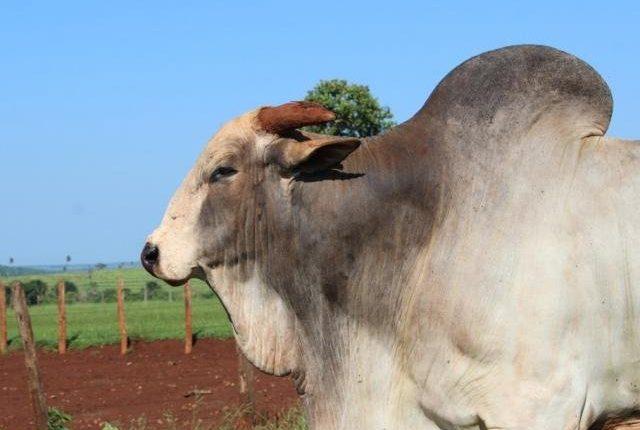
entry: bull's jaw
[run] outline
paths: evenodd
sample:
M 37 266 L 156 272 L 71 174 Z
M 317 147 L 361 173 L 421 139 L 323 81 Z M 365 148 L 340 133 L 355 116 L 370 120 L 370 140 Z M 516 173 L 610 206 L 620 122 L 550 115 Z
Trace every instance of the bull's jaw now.
M 240 277 L 237 270 L 223 266 L 204 270 L 208 283 L 220 298 L 232 322 L 235 337 L 242 351 L 251 362 L 262 371 L 279 376 L 299 370 L 299 347 L 294 314 L 280 296 L 263 282 L 258 269 L 253 269 L 248 277 Z

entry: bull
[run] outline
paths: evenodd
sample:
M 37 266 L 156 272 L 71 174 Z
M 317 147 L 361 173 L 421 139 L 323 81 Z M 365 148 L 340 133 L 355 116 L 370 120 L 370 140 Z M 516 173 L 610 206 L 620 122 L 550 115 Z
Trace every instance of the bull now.
M 612 98 L 606 83 L 592 68 L 574 56 L 548 47 L 525 45 L 491 51 L 468 60 L 447 74 L 413 118 L 378 136 L 363 138 L 325 136 L 306 132 L 300 128 L 333 120 L 334 114 L 317 104 L 297 102 L 254 110 L 227 123 L 212 138 L 171 201 L 160 226 L 149 237 L 141 258 L 148 272 L 176 286 L 194 277 L 207 281 L 227 309 L 238 345 L 251 362 L 264 371 L 277 375 L 291 374 L 305 404 L 312 429 L 595 429 L 608 419 L 627 417 L 640 407 L 640 345 L 638 341 L 640 306 L 640 143 L 604 137 L 612 114 Z

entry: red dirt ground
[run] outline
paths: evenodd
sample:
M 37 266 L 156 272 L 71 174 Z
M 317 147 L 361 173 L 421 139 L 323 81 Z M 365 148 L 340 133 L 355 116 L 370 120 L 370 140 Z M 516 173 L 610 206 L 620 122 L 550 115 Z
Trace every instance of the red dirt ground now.
M 224 416 L 239 409 L 240 401 L 238 386 L 238 362 L 234 340 L 199 339 L 190 355 L 183 354 L 183 345 L 180 341 L 136 342 L 128 355 L 121 356 L 116 345 L 73 351 L 61 356 L 53 352 L 39 352 L 38 357 L 48 404 L 73 415 L 72 429 L 99 429 L 104 421 L 120 424 L 127 428 L 132 420 L 146 417 L 149 429 L 163 426 L 167 422 L 163 415 L 168 412 L 178 418 L 181 427 L 191 425 L 195 396 L 184 396 L 195 389 L 210 390 L 212 394 L 202 394 L 196 416 L 208 423 L 221 422 Z M 24 359 L 22 353 L 14 352 L 0 358 L 0 430 L 20 430 L 33 428 L 32 417 L 27 389 Z M 256 401 L 258 411 L 263 415 L 273 416 L 299 403 L 291 379 L 268 376 L 256 370 Z

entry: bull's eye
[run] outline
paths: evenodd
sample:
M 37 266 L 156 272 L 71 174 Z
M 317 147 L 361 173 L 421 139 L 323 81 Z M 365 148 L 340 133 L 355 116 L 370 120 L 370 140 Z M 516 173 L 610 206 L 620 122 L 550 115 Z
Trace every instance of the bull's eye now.
M 238 172 L 234 168 L 226 166 L 222 166 L 215 169 L 210 176 L 209 181 L 211 183 L 215 182 L 220 181 L 220 180 L 233 175 Z

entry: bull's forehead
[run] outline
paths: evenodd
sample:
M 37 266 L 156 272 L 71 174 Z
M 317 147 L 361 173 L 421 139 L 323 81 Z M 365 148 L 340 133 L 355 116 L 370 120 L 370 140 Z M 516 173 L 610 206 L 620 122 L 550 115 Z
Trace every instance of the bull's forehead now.
M 229 121 L 222 126 L 208 142 L 203 152 L 199 162 L 207 164 L 223 162 L 227 159 L 239 156 L 249 146 L 258 148 L 264 146 L 266 142 L 271 140 L 265 133 L 260 130 L 259 124 L 257 118 L 258 108 L 237 117 Z
M 257 115 L 258 109 L 255 109 L 237 117 L 225 123 L 211 139 L 211 143 L 220 144 L 224 143 L 226 140 L 235 139 L 246 139 L 255 136 L 257 129 Z
M 230 152 L 236 152 L 242 149 L 246 145 L 250 145 L 260 152 L 267 144 L 273 140 L 273 136 L 263 131 L 258 120 L 258 113 L 261 108 L 257 108 L 233 119 L 224 124 L 208 142 L 203 154 L 206 155 L 208 160 L 216 160 L 222 157 L 228 156 Z

